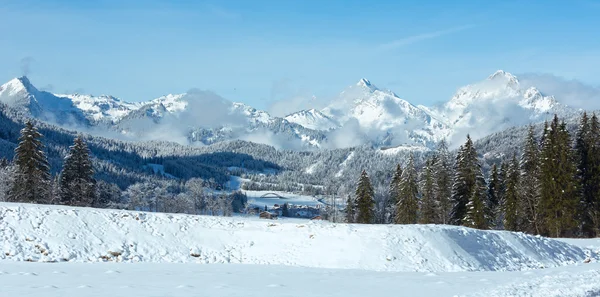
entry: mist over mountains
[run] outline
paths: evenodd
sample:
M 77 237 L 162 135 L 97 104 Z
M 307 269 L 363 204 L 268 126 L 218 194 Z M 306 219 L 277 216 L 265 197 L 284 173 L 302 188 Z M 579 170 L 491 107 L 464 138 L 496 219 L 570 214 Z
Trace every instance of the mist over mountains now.
M 231 102 L 212 92 L 195 90 L 182 94 L 171 94 L 143 102 L 127 102 L 115 97 L 106 95 L 97 96 L 80 94 L 56 94 L 40 90 L 26 77 L 16 78 L 0 86 L 0 101 L 28 116 L 69 129 L 90 133 L 95 135 L 126 140 L 163 140 L 193 145 L 208 145 L 227 140 L 244 140 L 270 145 L 279 149 L 303 150 L 347 148 L 363 145 L 386 148 L 402 147 L 420 150 L 432 148 L 442 139 L 447 139 L 451 145 L 462 142 L 467 133 L 476 139 L 513 127 L 544 121 L 555 114 L 565 118 L 577 113 L 578 109 L 569 106 L 569 92 L 561 92 L 560 85 L 544 83 L 543 87 L 559 94 L 548 93 L 532 84 L 533 80 L 528 77 L 524 82 L 510 73 L 500 70 L 481 81 L 462 87 L 443 104 L 432 106 L 416 105 L 390 90 L 380 88 L 367 79 L 363 79 L 341 91 L 337 96 L 319 108 L 300 110 L 282 117 L 277 117 L 243 103 Z M 588 94 L 593 98 L 595 89 L 590 87 Z

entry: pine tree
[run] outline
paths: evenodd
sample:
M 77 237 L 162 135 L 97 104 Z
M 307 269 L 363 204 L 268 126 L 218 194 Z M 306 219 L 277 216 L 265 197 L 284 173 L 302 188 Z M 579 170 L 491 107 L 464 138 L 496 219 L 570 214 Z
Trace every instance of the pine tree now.
M 485 184 L 481 184 L 481 180 L 478 180 L 473 188 L 472 193 L 466 206 L 466 214 L 462 222 L 463 226 L 472 228 L 481 229 L 488 229 L 488 218 L 486 217 L 485 194 Z
M 74 139 L 74 143 L 70 148 L 69 152 L 65 159 L 60 176 L 60 203 L 65 205 L 78 206 L 91 206 L 95 200 L 96 188 L 96 182 L 94 178 L 94 171 L 89 154 L 89 149 L 80 135 Z
M 543 225 L 542 234 L 557 237 L 571 235 L 577 223 L 575 219 L 579 203 L 579 198 L 578 187 L 576 181 L 577 170 L 570 142 L 570 136 L 567 130 L 565 122 L 560 123 L 556 114 L 550 126 L 544 132 L 544 141 L 541 154 L 540 183 L 541 188 L 540 197 L 540 219 Z
M 584 211 L 588 216 L 592 226 L 592 231 L 588 235 L 591 237 L 600 237 L 600 122 L 597 116 L 594 113 L 591 118 L 590 129 L 590 135 L 589 170 L 589 183 L 587 184 L 589 193 L 588 199 L 585 199 L 584 204 Z
M 520 230 L 531 234 L 540 234 L 540 219 L 539 214 L 540 192 L 540 183 L 539 178 L 540 172 L 539 168 L 540 164 L 539 157 L 540 153 L 538 144 L 535 137 L 534 127 L 530 125 L 529 129 L 520 163 L 520 169 L 521 173 L 519 191 L 520 203 L 518 207 L 521 211 L 521 218 L 522 222 Z
M 414 158 L 411 154 L 408 164 L 402 174 L 400 189 L 400 199 L 397 203 L 395 221 L 396 224 L 413 224 L 417 223 L 418 207 L 418 178 L 414 162 Z
M 396 210 L 396 206 L 399 200 L 401 195 L 400 190 L 401 186 L 402 172 L 403 172 L 400 164 L 398 164 L 391 180 L 389 188 L 389 198 L 387 201 L 388 203 L 386 207 L 386 210 L 388 218 L 385 219 L 388 221 L 395 221 Z
M 363 170 L 359 179 L 356 191 L 356 207 L 357 211 L 356 218 L 356 223 L 363 224 L 369 224 L 373 222 L 375 213 L 374 212 L 375 203 L 374 196 L 374 190 L 372 186 L 369 178 L 365 170 Z
M 351 196 L 352 195 L 348 195 L 345 211 L 346 217 L 346 222 L 349 223 L 355 223 L 356 219 L 356 206 Z
M 470 136 L 467 136 L 467 140 L 465 144 L 459 148 L 456 160 L 456 166 L 454 182 L 452 189 L 452 209 L 450 217 L 451 218 L 450 222 L 455 225 L 462 225 L 462 221 L 465 217 L 467 209 L 466 206 L 469 201 L 469 199 L 473 194 L 473 190 L 476 186 L 477 180 L 483 180 L 483 184 L 485 184 L 477 154 Z
M 498 210 L 496 214 L 496 229 L 504 230 L 504 215 L 503 204 L 505 200 L 506 194 L 506 188 L 508 180 L 508 176 L 509 164 L 507 161 L 502 161 L 500 167 L 498 175 L 498 199 L 499 203 Z
M 442 140 L 437 147 L 434 159 L 433 171 L 435 187 L 435 201 L 438 206 L 438 222 L 442 224 L 448 224 L 450 221 L 450 214 L 452 207 L 451 201 L 452 191 L 452 175 L 453 177 L 451 159 L 447 144 L 445 140 Z
M 510 163 L 507 174 L 506 185 L 505 191 L 502 203 L 503 221 L 504 229 L 510 231 L 519 231 L 520 221 L 519 201 L 520 201 L 518 193 L 520 184 L 520 170 L 516 155 L 513 155 L 512 161 Z
M 27 121 L 24 128 L 21 131 L 21 135 L 19 139 L 19 144 L 15 150 L 15 156 L 14 163 L 16 167 L 14 182 L 9 193 L 9 201 L 19 202 L 40 203 L 48 202 L 50 191 L 50 181 L 49 164 L 43 151 L 44 147 L 41 141 L 42 135 L 33 125 L 32 121 Z
M 423 224 L 429 224 L 438 223 L 437 211 L 437 207 L 435 199 L 435 186 L 433 176 L 434 172 L 433 171 L 434 160 L 431 158 L 426 161 L 426 163 L 421 179 L 421 191 L 422 195 L 421 198 L 420 211 L 419 222 Z
M 489 226 L 495 228 L 499 226 L 498 220 L 499 212 L 499 206 L 500 202 L 499 197 L 499 189 L 500 183 L 498 169 L 496 164 L 493 164 L 491 169 L 489 173 L 487 193 L 487 200 L 489 203 L 487 216 L 489 219 Z
M 598 156 L 599 150 L 599 136 L 600 129 L 597 118 L 594 114 L 591 120 L 585 112 L 582 116 L 575 143 L 575 150 L 577 161 L 578 177 L 581 187 L 580 205 L 577 218 L 580 222 L 581 234 L 586 237 L 595 237 L 597 233 L 597 225 L 594 218 L 594 209 L 599 197 L 600 186 L 598 182 L 600 181 L 600 156 Z

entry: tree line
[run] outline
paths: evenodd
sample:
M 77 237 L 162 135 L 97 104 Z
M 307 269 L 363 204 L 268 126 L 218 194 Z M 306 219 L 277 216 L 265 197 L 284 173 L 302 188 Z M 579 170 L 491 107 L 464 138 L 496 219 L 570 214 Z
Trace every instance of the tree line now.
M 505 156 L 498 164 L 493 164 L 486 177 L 478 154 L 470 137 L 459 148 L 454 158 L 450 155 L 446 142 L 442 140 L 434 153 L 427 157 L 421 169 L 417 170 L 413 157 L 409 157 L 404 168 L 398 165 L 390 180 L 387 196 L 381 210 L 384 214 L 383 223 L 404 224 L 449 224 L 481 229 L 508 230 L 553 237 L 600 237 L 600 124 L 597 116 L 584 113 L 581 118 L 578 129 L 574 136 L 570 134 L 564 121 L 555 116 L 551 121 L 545 123 L 541 137 L 537 138 L 534 127 L 530 126 L 526 137 L 523 142 L 520 155 Z M 354 195 L 348 195 L 345 213 L 347 222 L 368 224 L 377 222 L 373 187 L 367 172 L 363 170 L 359 178 Z
M 20 134 L 12 163 L 5 159 L 0 159 L 0 201 L 79 206 L 89 206 L 103 208 L 124 208 L 135 210 L 229 216 L 244 209 L 248 198 L 239 192 L 229 193 L 220 193 L 210 190 L 217 188 L 217 183 L 211 180 L 193 178 L 183 182 L 174 181 L 161 183 L 140 182 L 130 185 L 124 192 L 115 184 L 96 179 L 90 151 L 82 136 L 77 136 L 64 159 L 60 172 L 53 177 L 42 140 L 43 136 L 31 121 L 27 121 Z

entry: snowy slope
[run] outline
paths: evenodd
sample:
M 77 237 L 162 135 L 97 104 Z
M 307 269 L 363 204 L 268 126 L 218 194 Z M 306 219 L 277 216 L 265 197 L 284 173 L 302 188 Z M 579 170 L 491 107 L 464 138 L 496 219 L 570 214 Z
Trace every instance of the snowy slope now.
M 361 269 L 379 271 L 455 272 L 460 271 L 511 271 L 553 267 L 582 263 L 591 254 L 588 250 L 559 241 L 525 235 L 520 233 L 481 231 L 458 227 L 426 225 L 409 226 L 332 224 L 325 222 L 269 221 L 244 218 L 226 218 L 65 207 L 0 203 L 0 236 L 4 242 L 0 256 L 0 260 L 44 262 L 100 262 L 104 261 L 127 262 L 230 263 L 284 265 L 326 268 Z
M 349 122 L 357 123 L 363 133 L 376 144 L 385 145 L 407 145 L 418 144 L 422 146 L 428 146 L 448 136 L 451 131 L 448 126 L 434 117 L 424 110 L 399 97 L 391 91 L 380 89 L 363 77 L 359 82 L 343 91 L 330 105 L 323 109 L 322 113 L 343 125 Z
M 293 113 L 285 117 L 287 121 L 298 124 L 304 127 L 309 129 L 327 131 L 339 128 L 340 125 L 334 120 L 330 118 L 321 112 L 315 109 L 310 109 L 308 110 L 304 110 Z

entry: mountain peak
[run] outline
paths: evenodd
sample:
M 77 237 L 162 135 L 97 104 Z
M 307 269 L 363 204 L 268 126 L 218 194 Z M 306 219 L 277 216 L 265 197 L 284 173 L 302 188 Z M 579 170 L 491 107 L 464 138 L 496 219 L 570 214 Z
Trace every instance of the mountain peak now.
M 509 83 L 514 84 L 518 84 L 518 80 L 517 77 L 510 73 L 503 70 L 498 70 L 487 78 L 489 79 L 487 80 L 496 80 L 503 79 L 508 81 Z
M 369 80 L 365 78 L 361 78 L 357 84 L 356 85 L 358 86 L 372 88 L 373 86 Z
M 13 79 L 1 86 L 0 87 L 0 93 L 8 92 L 10 94 L 8 95 L 16 94 L 20 92 L 32 92 L 37 90 L 31 83 L 27 77 L 26 76 L 22 76 Z

